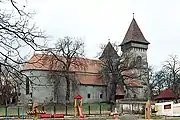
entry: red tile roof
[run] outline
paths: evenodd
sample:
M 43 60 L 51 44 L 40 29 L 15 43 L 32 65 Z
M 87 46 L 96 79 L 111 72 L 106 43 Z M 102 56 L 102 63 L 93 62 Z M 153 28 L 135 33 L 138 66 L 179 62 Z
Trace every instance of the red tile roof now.
M 86 67 L 78 67 L 71 66 L 71 68 L 70 68 L 72 72 L 76 72 L 76 77 L 81 84 L 98 85 L 104 85 L 104 83 L 101 77 L 100 78 L 99 70 L 100 72 L 102 62 L 99 60 L 95 60 L 83 58 L 76 58 L 76 60 L 81 62 L 85 64 L 82 65 Z M 53 55 L 39 54 L 34 54 L 31 58 L 25 65 L 23 69 L 24 70 L 61 70 L 62 64 L 59 60 L 58 62 Z M 128 78 L 125 82 L 127 85 L 132 86 L 141 86 L 141 84 L 138 80 L 134 79 L 132 79 Z M 131 74 L 134 72 L 132 71 L 127 71 L 123 73 L 126 74 Z M 59 56 L 58 57 L 58 58 L 63 60 L 63 57 Z
M 125 95 L 124 88 L 122 85 L 117 85 L 116 94 L 117 95 Z
M 78 79 L 81 84 L 90 85 L 105 85 L 102 78 L 99 74 L 76 74 L 77 79 Z
M 142 86 L 141 82 L 139 81 L 137 75 L 137 71 L 135 70 L 126 70 L 128 71 L 123 71 L 123 73 L 122 74 L 126 76 L 125 79 L 125 84 L 129 86 L 140 86 L 138 87 Z
M 168 88 L 167 88 L 161 92 L 160 95 L 158 95 L 155 99 L 155 100 L 168 99 L 172 99 L 176 98 L 176 96 L 172 89 Z
M 125 82 L 126 85 L 131 86 L 141 87 L 142 86 L 141 82 L 135 79 L 126 79 Z
M 30 60 L 26 63 L 23 69 L 24 70 L 34 70 L 32 69 L 41 70 L 61 70 L 62 64 L 62 62 L 58 61 L 53 55 L 37 54 L 36 54 L 32 56 Z M 73 60 L 77 62 L 84 64 L 79 66 L 80 67 L 74 66 L 72 65 L 70 68 L 72 72 L 78 71 L 79 72 L 84 72 L 95 73 L 99 73 L 101 64 L 101 61 L 97 60 L 88 59 L 84 58 L 77 58 Z M 64 60 L 64 58 L 60 56 L 57 57 L 59 58 L 57 59 Z

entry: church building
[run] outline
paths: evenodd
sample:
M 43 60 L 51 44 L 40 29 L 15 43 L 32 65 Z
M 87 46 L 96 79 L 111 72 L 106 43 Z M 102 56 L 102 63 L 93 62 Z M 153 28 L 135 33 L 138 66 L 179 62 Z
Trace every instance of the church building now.
M 22 103 L 27 103 L 31 99 L 37 103 L 50 103 L 48 102 L 64 103 L 66 102 L 65 97 L 66 93 L 66 83 L 64 79 L 61 75 L 61 71 L 57 71 L 56 66 L 51 69 L 53 65 L 51 63 L 52 55 L 40 54 L 34 54 L 29 61 L 25 64 L 23 69 L 23 73 L 27 75 L 29 79 L 24 79 L 26 84 L 21 84 L 21 92 L 20 99 Z M 116 89 L 116 95 L 117 99 L 130 98 L 137 98 L 141 99 L 146 97 L 144 93 L 145 92 L 147 75 L 141 74 L 145 69 L 146 71 L 148 66 L 147 57 L 147 50 L 150 43 L 146 40 L 137 23 L 135 19 L 133 18 L 131 23 L 123 40 L 120 45 L 122 54 L 127 54 L 131 55 L 129 59 L 135 60 L 139 63 L 135 67 L 128 71 L 124 74 L 131 74 L 135 71 L 139 76 L 136 78 L 127 78 L 125 81 L 126 87 L 122 86 L 123 85 L 118 85 Z M 71 67 L 71 77 L 75 83 L 71 83 L 70 94 L 70 102 L 73 102 L 73 99 L 76 94 L 80 94 L 83 98 L 83 102 L 85 103 L 102 102 L 106 102 L 108 99 L 108 88 L 100 73 L 102 65 L 102 60 L 110 55 L 114 57 L 115 59 L 119 56 L 110 42 L 108 42 L 102 54 L 99 58 L 99 60 L 96 60 L 84 58 L 78 58 L 88 66 L 84 69 L 78 69 Z M 57 73 L 52 76 L 51 72 Z M 37 84 L 32 85 L 32 82 Z

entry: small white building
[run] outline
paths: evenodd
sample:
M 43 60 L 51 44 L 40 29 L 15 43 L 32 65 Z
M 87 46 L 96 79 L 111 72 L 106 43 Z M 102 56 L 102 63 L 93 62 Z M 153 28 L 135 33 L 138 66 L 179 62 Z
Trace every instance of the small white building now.
M 155 103 L 155 110 L 157 111 L 156 114 L 157 115 L 173 116 L 180 116 L 180 103 L 175 104 L 172 100 L 171 102 Z

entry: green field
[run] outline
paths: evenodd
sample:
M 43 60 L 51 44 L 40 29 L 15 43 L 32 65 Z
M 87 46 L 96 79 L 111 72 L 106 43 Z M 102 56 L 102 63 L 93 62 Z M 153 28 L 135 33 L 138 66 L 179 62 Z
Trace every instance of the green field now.
M 90 107 L 90 113 L 92 114 L 96 114 L 100 113 L 100 104 L 101 106 L 101 111 L 102 111 L 101 113 L 107 112 L 108 108 L 109 105 L 105 103 L 100 103 L 102 104 L 98 103 L 94 103 L 92 104 L 84 104 L 82 105 L 82 109 L 83 113 L 88 114 L 89 112 L 89 105 Z M 59 104 L 57 105 L 56 106 L 56 112 L 59 113 L 59 112 L 61 113 L 65 113 L 66 111 L 66 107 L 65 105 L 61 105 Z M 47 113 L 52 113 L 54 109 L 54 105 L 53 104 L 51 105 L 45 106 L 45 111 L 46 109 Z M 69 114 L 73 114 L 74 108 L 74 106 L 72 105 L 67 105 L 67 112 Z M 41 109 L 40 107 L 39 109 Z
M 7 111 L 9 112 L 7 112 L 9 116 L 10 115 L 18 115 L 18 108 L 16 107 L 9 107 Z M 6 109 L 3 107 L 1 107 L 0 110 L 0 114 L 1 116 L 5 115 L 5 113 Z M 19 108 L 19 114 L 23 114 L 23 112 L 26 112 L 22 109 L 24 108 Z
M 90 114 L 100 114 L 100 104 L 101 106 L 101 113 L 104 114 L 108 112 L 108 106 L 110 106 L 106 103 L 95 103 L 91 104 L 83 104 L 82 109 L 83 113 L 85 114 L 89 114 L 89 105 L 90 107 Z M 56 113 L 62 113 L 66 114 L 66 106 L 62 104 L 56 104 L 55 107 L 56 105 L 55 109 L 56 107 Z M 8 107 L 8 115 L 17 115 L 18 113 L 18 108 L 16 107 Z M 45 106 L 45 111 L 48 113 L 54 113 L 54 104 L 50 104 Z M 67 104 L 67 114 L 73 114 L 74 110 L 74 108 L 73 104 L 69 104 L 68 106 Z M 26 106 L 24 109 L 22 108 L 19 109 L 19 112 L 22 116 L 22 114 L 26 113 L 27 109 L 28 110 Z M 5 107 L 0 107 L 0 115 L 5 115 Z M 40 106 L 37 108 L 40 110 L 42 110 L 42 107 Z

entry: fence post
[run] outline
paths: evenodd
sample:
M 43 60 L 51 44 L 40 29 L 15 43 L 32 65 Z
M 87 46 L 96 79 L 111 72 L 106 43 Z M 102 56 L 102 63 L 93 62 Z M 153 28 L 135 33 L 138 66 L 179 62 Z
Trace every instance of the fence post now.
M 8 108 L 7 103 L 5 107 L 5 112 L 6 120 L 8 120 Z
M 90 116 L 90 105 L 88 106 L 89 114 Z
M 124 110 L 123 112 L 123 107 L 124 105 L 122 103 L 121 109 L 123 114 Z
M 24 108 L 22 108 L 22 119 L 24 120 Z
M 20 116 L 19 105 L 18 106 L 18 118 L 20 118 Z
M 132 115 L 133 113 L 133 102 L 132 104 Z
M 66 113 L 65 113 L 67 117 L 67 104 L 65 107 L 66 108 L 65 112 L 66 110 Z
M 45 111 L 45 106 L 43 104 L 42 108 L 42 111 Z
M 101 102 L 100 104 L 100 116 L 101 114 Z
M 56 107 L 54 102 L 54 114 L 56 114 Z

